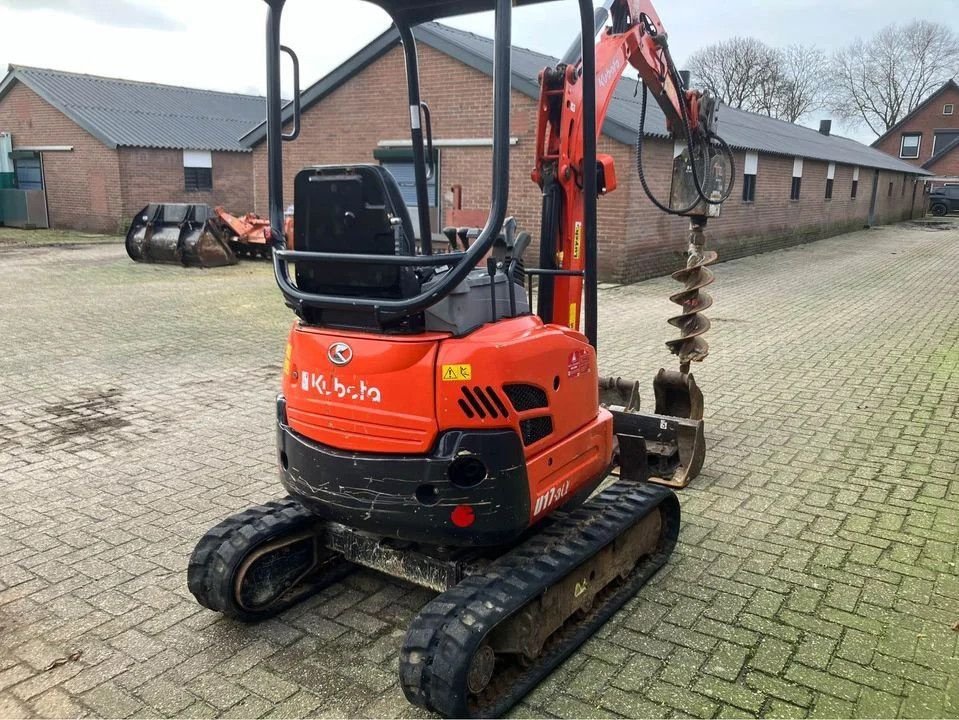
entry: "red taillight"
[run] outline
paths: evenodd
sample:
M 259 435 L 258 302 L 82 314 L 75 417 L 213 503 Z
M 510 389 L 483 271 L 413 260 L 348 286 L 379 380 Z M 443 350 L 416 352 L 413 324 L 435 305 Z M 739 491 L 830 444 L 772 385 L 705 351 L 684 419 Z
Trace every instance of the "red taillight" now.
M 451 513 L 450 517 L 453 524 L 461 528 L 465 528 L 471 526 L 475 521 L 475 513 L 472 507 L 468 505 L 458 505 Z

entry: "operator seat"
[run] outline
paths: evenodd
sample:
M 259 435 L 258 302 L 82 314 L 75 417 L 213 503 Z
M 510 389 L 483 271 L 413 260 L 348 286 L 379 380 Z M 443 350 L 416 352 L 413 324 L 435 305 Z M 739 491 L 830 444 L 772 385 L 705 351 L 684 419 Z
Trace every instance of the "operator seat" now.
M 415 255 L 415 240 L 410 215 L 394 177 L 383 166 L 366 164 L 343 166 L 318 166 L 305 168 L 296 175 L 294 186 L 294 246 L 297 250 L 343 254 Z M 416 267 L 344 262 L 317 263 L 297 263 L 295 268 L 296 284 L 303 291 L 314 294 L 392 299 L 415 297 L 422 290 Z M 370 310 L 325 310 L 304 306 L 301 315 L 308 323 L 365 328 L 380 328 Z

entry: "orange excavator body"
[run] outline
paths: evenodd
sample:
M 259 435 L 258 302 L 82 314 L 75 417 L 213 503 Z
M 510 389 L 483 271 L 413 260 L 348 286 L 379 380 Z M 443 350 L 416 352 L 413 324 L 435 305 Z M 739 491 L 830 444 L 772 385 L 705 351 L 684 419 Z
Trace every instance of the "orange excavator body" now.
M 554 325 L 546 325 L 536 316 L 526 315 L 486 325 L 462 338 L 436 332 L 404 336 L 382 336 L 296 324 L 290 333 L 284 365 L 283 390 L 289 427 L 299 435 L 331 448 L 358 453 L 424 455 L 436 446 L 439 437 L 450 431 L 508 430 L 522 439 L 527 485 L 521 506 L 527 509 L 517 533 L 581 491 L 590 490 L 607 474 L 613 452 L 612 415 L 598 405 L 598 381 L 595 351 L 582 333 Z M 433 529 L 454 536 L 459 528 L 451 512 L 441 519 L 448 527 Z M 338 358 L 334 353 L 345 345 L 350 357 Z M 485 510 L 470 504 L 480 521 Z M 497 509 L 489 507 L 491 522 Z M 476 528 L 463 527 L 464 535 Z

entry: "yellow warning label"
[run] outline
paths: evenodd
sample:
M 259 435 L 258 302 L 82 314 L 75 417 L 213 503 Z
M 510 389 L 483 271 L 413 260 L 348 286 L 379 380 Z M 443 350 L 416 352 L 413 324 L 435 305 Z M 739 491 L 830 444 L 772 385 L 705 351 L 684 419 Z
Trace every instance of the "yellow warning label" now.
M 448 381 L 461 382 L 470 381 L 472 373 L 471 364 L 442 364 L 442 381 Z
M 289 375 L 291 366 L 292 350 L 292 346 L 289 342 L 286 346 L 283 368 L 284 375 Z
M 578 329 L 577 315 L 577 311 L 578 307 L 576 303 L 571 303 L 569 307 L 569 318 L 568 327 L 572 329 Z
M 582 227 L 582 222 L 576 222 L 574 228 L 573 259 L 579 259 L 581 255 Z

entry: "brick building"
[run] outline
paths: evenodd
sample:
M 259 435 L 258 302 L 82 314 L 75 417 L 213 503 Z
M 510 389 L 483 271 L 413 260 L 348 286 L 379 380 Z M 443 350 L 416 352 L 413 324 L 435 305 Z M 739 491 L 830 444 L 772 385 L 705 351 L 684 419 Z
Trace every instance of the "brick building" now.
M 927 98 L 912 112 L 892 127 L 873 143 L 873 147 L 928 171 L 934 175 L 929 184 L 934 186 L 950 179 L 954 182 L 959 182 L 959 85 L 953 80 L 949 80 Z
M 99 232 L 124 232 L 132 216 L 149 202 L 162 201 L 210 203 L 246 213 L 252 206 L 252 159 L 249 149 L 239 144 L 238 138 L 265 116 L 264 98 L 121 80 L 13 65 L 0 84 L 0 132 L 11 135 L 15 184 L 19 189 L 42 190 L 49 227 Z
M 724 259 L 770 250 L 858 228 L 902 219 L 924 210 L 915 179 L 927 172 L 849 139 L 725 107 L 720 112 L 720 133 L 736 151 L 737 184 L 719 219 L 709 221 L 712 243 Z M 342 65 L 303 92 L 301 134 L 296 142 L 284 144 L 284 199 L 292 202 L 292 179 L 306 165 L 380 162 L 390 167 L 413 205 L 404 58 L 395 30 L 384 33 Z M 489 208 L 492 45 L 489 39 L 431 22 L 416 29 L 423 99 L 430 105 L 439 172 L 431 188 L 431 213 L 438 228 L 447 222 L 454 200 L 453 186 L 462 187 L 462 207 L 483 213 Z M 599 201 L 599 276 L 608 281 L 629 282 L 675 270 L 685 247 L 686 221 L 660 213 L 645 197 L 635 172 L 635 143 L 640 111 L 633 80 L 623 80 L 609 109 L 598 150 L 615 158 L 619 188 Z M 557 59 L 516 47 L 513 54 L 509 212 L 535 237 L 539 232 L 540 192 L 529 176 L 533 160 L 539 71 Z M 645 167 L 651 189 L 661 198 L 668 194 L 673 143 L 668 139 L 663 115 L 651 100 L 646 122 Z M 253 151 L 254 206 L 258 213 L 267 211 L 267 175 L 265 127 L 261 124 L 242 139 Z

